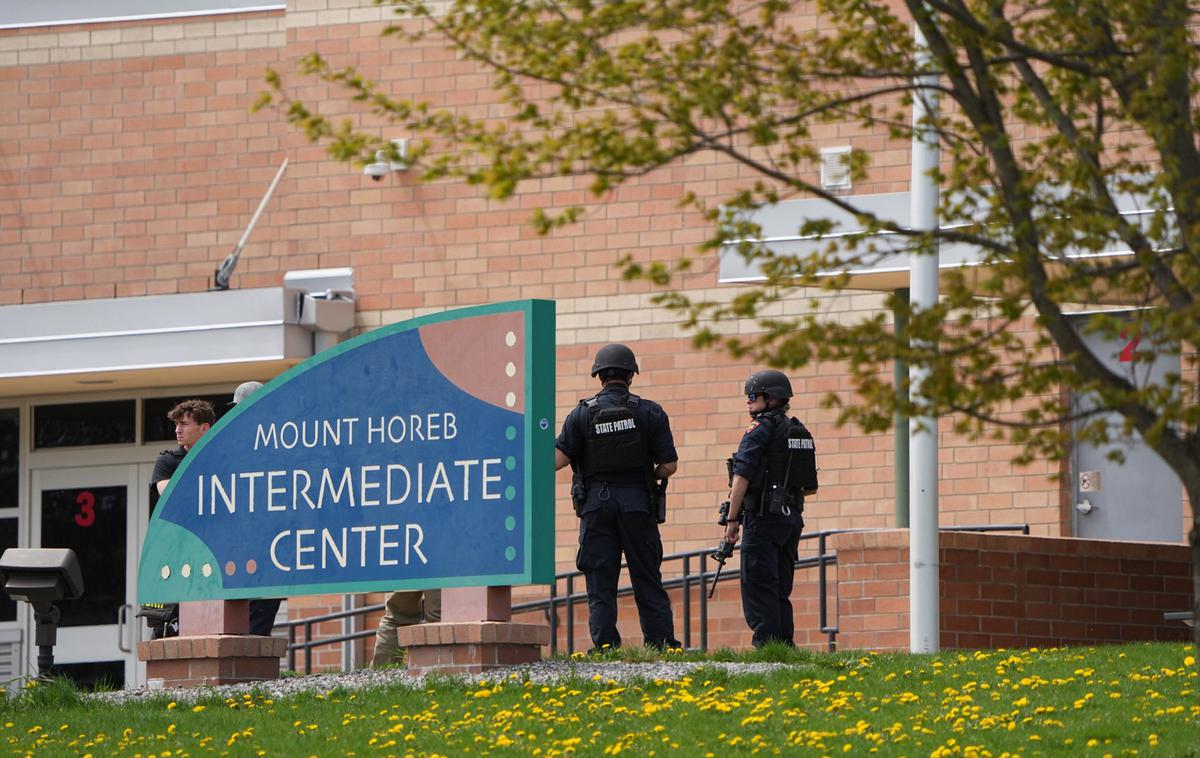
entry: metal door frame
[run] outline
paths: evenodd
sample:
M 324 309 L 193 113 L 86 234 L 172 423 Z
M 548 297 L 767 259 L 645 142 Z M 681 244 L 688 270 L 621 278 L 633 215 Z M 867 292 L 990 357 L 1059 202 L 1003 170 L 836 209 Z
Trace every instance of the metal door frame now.
M 137 660 L 136 644 L 142 636 L 141 627 L 134 610 L 138 561 L 146 524 L 148 475 L 141 470 L 144 466 L 126 463 L 90 465 L 56 468 L 33 468 L 30 473 L 29 517 L 28 526 L 29 546 L 41 546 L 42 492 L 47 490 L 94 486 L 126 486 L 126 514 L 124 531 L 126 543 L 124 604 L 117 609 L 117 623 L 74 627 L 59 627 L 54 659 L 56 664 L 81 663 L 122 660 L 124 664 L 124 688 L 136 687 L 145 682 L 145 664 Z M 26 639 L 33 640 L 33 614 L 24 607 Z M 26 649 L 26 657 L 32 658 L 32 646 Z M 83 591 L 87 592 L 87 577 L 85 573 Z M 28 670 L 33 671 L 35 667 L 29 664 Z

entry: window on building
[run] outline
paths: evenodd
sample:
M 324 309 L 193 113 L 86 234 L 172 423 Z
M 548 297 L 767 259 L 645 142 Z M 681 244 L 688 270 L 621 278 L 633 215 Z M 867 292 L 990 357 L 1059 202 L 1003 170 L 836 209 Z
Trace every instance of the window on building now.
M 20 466 L 19 455 L 20 450 L 19 413 L 18 409 L 0 409 L 0 509 L 18 507 L 19 477 Z
M 232 393 L 212 394 L 178 396 L 155 398 L 147 398 L 143 400 L 142 430 L 142 442 L 175 441 L 175 426 L 167 417 L 168 412 L 179 403 L 191 399 L 206 400 L 212 404 L 218 420 L 231 409 Z
M 9 548 L 18 546 L 18 508 L 20 456 L 19 409 L 0 409 L 0 553 Z M 16 604 L 7 597 L 4 593 L 0 593 L 0 622 L 16 620 Z
M 15 510 L 0 516 L 0 554 L 9 547 L 18 547 L 18 518 Z M 8 598 L 7 594 L 0 592 L 0 622 L 10 622 L 16 620 L 17 612 L 16 603 Z
M 33 419 L 34 445 L 35 449 L 130 443 L 135 441 L 136 422 L 135 418 L 136 404 L 133 399 L 109 401 L 35 406 Z
M 41 492 L 41 531 L 43 547 L 68 548 L 75 552 L 84 578 L 85 592 L 81 598 L 60 605 L 60 627 L 116 624 L 118 610 L 125 601 L 126 573 L 126 541 L 128 493 L 125 486 L 106 486 L 48 490 Z

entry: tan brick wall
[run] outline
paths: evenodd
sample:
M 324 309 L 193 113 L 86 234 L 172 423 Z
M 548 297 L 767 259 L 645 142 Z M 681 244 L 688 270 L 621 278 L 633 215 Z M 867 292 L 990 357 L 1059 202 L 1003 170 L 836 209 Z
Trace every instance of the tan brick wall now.
M 235 245 L 284 153 L 281 148 L 282 125 L 248 113 L 265 66 L 278 63 L 284 39 L 281 13 L 173 21 L 91 25 L 41 30 L 0 30 L 0 50 L 15 49 L 0 61 L 0 175 L 0 305 L 197 291 L 209 286 L 213 270 Z M 254 252 L 239 271 L 240 287 L 278 284 L 284 252 L 272 211 L 256 231 Z
M 29 61 L 0 68 L 0 87 L 14 107 L 0 114 L 5 153 L 0 238 L 3 304 L 200 290 L 238 238 L 283 155 L 291 161 L 286 179 L 251 239 L 235 277 L 235 287 L 275 285 L 287 269 L 349 265 L 356 269 L 360 324 L 365 329 L 446 307 L 529 297 L 554 298 L 559 311 L 559 417 L 594 389 L 586 373 L 593 350 L 608 341 L 632 342 L 646 367 L 636 389 L 664 404 L 671 414 L 682 461 L 681 475 L 672 485 L 672 517 L 664 532 L 668 552 L 705 546 L 717 536 L 710 515 L 725 486 L 721 462 L 735 447 L 745 421 L 739 386 L 752 366 L 691 348 L 676 316 L 650 304 L 648 286 L 618 281 L 613 266 L 624 251 L 660 258 L 679 257 L 704 237 L 703 220 L 674 207 L 685 185 L 716 198 L 738 172 L 709 156 L 634 183 L 594 207 L 581 224 L 542 239 L 526 226 L 530 207 L 584 200 L 577 183 L 546 180 L 506 205 L 483 200 L 470 188 L 452 184 L 418 185 L 410 174 L 374 184 L 289 131 L 274 113 L 248 114 L 268 64 L 288 72 L 292 60 L 314 48 L 391 84 L 398 95 L 419 95 L 480 111 L 492 101 L 484 77 L 431 43 L 416 48 L 378 39 L 382 17 L 356 14 L 349 3 L 302 3 L 277 13 L 0 33 L 11 50 L 78 50 L 79 61 Z M 810 506 L 810 528 L 887 525 L 891 521 L 892 437 L 834 428 L 832 412 L 816 409 L 815 396 L 831 389 L 849 399 L 849 382 L 843 367 L 825 365 L 797 374 L 797 410 L 814 429 L 821 448 L 823 490 Z M 943 515 L 946 522 L 1029 521 L 1046 534 L 1058 531 L 1057 486 L 1044 477 L 1055 470 L 1012 471 L 1008 446 L 958 443 L 943 429 Z M 728 299 L 737 288 L 717 286 L 712 259 L 684 283 L 699 296 Z M 847 316 L 876 309 L 880 298 L 865 294 L 826 297 L 832 310 Z M 574 525 L 560 486 L 559 565 L 572 563 Z M 345 107 L 339 94 L 291 77 L 299 95 L 336 112 Z M 797 297 L 785 309 L 800 308 L 808 297 Z
M 559 312 L 557 419 L 595 389 L 586 373 L 594 350 L 608 341 L 630 341 L 644 365 L 635 390 L 662 403 L 670 413 L 681 458 L 680 476 L 672 483 L 664 540 L 667 553 L 712 546 L 720 535 L 711 520 L 725 487 L 722 461 L 735 447 L 746 420 L 740 390 L 750 364 L 692 348 L 676 317 L 651 304 L 648 285 L 620 281 L 613 266 L 626 251 L 641 259 L 672 260 L 695 248 L 708 230 L 698 214 L 676 207 L 686 189 L 715 200 L 749 177 L 743 169 L 706 154 L 634 182 L 593 203 L 583 222 L 543 238 L 527 224 L 532 208 L 589 201 L 582 181 L 559 179 L 534 183 L 508 203 L 492 202 L 459 183 L 420 184 L 412 174 L 394 175 L 377 184 L 303 140 L 275 112 L 249 113 L 268 65 L 280 68 L 296 96 L 389 137 L 407 137 L 348 105 L 341 93 L 294 76 L 294 62 L 316 49 L 337 65 L 356 65 L 399 97 L 418 97 L 478 115 L 501 118 L 484 74 L 431 41 L 413 45 L 378 38 L 389 14 L 364 0 L 294 1 L 285 11 L 0 32 L 0 201 L 0 305 L 196 291 L 209 287 L 213 270 L 234 247 L 281 160 L 290 159 L 288 173 L 245 250 L 233 284 L 242 288 L 279 285 L 286 270 L 353 265 L 362 330 L 448 307 L 525 298 L 555 298 Z M 816 396 L 831 389 L 852 403 L 846 368 L 822 364 L 794 374 L 800 393 L 794 405 L 819 440 L 822 489 L 807 508 L 808 530 L 892 524 L 892 437 L 835 428 L 833 412 L 816 408 Z M 1014 471 L 1009 445 L 958 439 L 944 420 L 941 430 L 942 523 L 1029 522 L 1036 534 L 1059 535 L 1067 523 L 1053 464 Z M 867 193 L 907 188 L 908 148 L 854 128 L 830 130 L 829 140 L 870 150 L 875 162 L 870 180 L 853 191 Z M 794 313 L 814 295 L 845 317 L 879 307 L 878 295 L 801 293 L 781 308 Z M 559 477 L 556 560 L 561 571 L 573 567 L 576 523 Z M 726 300 L 737 288 L 717 285 L 716 260 L 708 255 L 681 284 L 694 293 Z M 313 614 L 330 602 L 295 605 Z

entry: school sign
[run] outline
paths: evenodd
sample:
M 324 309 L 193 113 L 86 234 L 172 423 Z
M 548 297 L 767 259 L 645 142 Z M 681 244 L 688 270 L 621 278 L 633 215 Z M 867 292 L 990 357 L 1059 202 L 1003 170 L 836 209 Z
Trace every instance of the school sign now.
M 171 480 L 149 526 L 139 565 L 138 602 L 169 602 L 463 586 L 509 585 L 553 582 L 554 303 L 528 300 L 463 309 L 415 319 L 370 332 L 311 358 L 271 382 L 222 418 L 194 447 Z

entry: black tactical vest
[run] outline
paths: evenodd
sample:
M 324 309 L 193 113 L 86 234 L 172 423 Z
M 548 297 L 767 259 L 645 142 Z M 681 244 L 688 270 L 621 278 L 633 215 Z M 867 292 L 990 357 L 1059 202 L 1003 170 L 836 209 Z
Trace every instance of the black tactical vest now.
M 628 475 L 613 480 L 641 481 L 650 462 L 640 423 L 633 412 L 641 401 L 636 395 L 628 395 L 622 403 L 614 406 L 601 408 L 597 397 L 581 401 L 587 408 L 589 430 L 583 449 L 583 459 L 580 469 L 585 478 L 603 479 L 605 474 L 624 472 Z
M 799 420 L 776 414 L 764 414 L 760 420 L 772 425 L 772 436 L 765 458 L 748 490 L 748 498 L 752 498 L 761 513 L 786 514 L 803 512 L 804 492 L 813 492 L 818 489 L 817 470 L 815 459 L 815 443 L 811 434 Z

